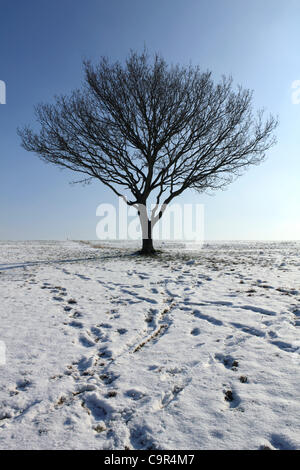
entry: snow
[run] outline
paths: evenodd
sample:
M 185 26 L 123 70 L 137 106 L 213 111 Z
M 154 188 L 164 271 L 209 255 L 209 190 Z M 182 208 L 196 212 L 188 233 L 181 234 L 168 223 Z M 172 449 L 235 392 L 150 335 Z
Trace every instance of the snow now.
M 132 244 L 127 247 L 119 243 L 42 242 L 0 242 L 0 343 L 5 351 L 6 362 L 0 362 L 0 449 L 261 449 L 300 449 L 300 242 L 230 242 L 206 243 L 200 251 L 171 250 L 165 245 L 165 251 L 157 257 L 142 258 L 136 255 Z

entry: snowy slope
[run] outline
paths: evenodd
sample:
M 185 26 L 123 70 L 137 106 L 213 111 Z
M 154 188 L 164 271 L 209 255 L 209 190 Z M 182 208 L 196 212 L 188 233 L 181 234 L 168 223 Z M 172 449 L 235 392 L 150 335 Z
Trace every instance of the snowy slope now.
M 143 259 L 135 255 L 133 249 L 106 246 L 99 248 L 77 242 L 1 242 L 0 250 L 0 340 L 6 343 L 6 364 L 0 367 L 0 449 L 258 449 L 266 446 L 272 449 L 300 449 L 300 242 L 270 242 L 210 243 L 197 253 L 168 251 L 156 258 Z

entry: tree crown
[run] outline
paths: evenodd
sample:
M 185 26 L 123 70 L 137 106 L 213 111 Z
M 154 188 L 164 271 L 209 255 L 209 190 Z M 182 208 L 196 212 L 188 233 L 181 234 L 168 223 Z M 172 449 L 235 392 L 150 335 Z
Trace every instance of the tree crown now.
M 200 192 L 223 187 L 250 165 L 259 163 L 264 159 L 266 151 L 276 142 L 273 133 L 278 121 L 273 117 L 264 119 L 263 111 L 252 113 L 252 92 L 239 86 L 234 91 L 231 77 L 223 77 L 219 83 L 214 83 L 211 72 L 202 72 L 197 66 L 170 66 L 157 53 L 152 61 L 146 52 L 138 54 L 132 51 L 125 63 L 111 63 L 104 57 L 95 67 L 88 61 L 84 62 L 85 80 L 83 88 L 75 91 L 69 96 L 57 96 L 54 104 L 41 104 L 36 107 L 36 117 L 41 127 L 38 134 L 28 127 L 18 131 L 22 139 L 22 145 L 26 150 L 35 152 L 44 161 L 84 174 L 87 179 L 96 178 L 109 187 L 120 197 L 129 191 L 131 196 L 125 200 L 130 205 L 145 204 L 150 194 L 155 194 L 159 219 L 162 213 L 158 205 L 167 203 L 187 189 L 194 189 Z

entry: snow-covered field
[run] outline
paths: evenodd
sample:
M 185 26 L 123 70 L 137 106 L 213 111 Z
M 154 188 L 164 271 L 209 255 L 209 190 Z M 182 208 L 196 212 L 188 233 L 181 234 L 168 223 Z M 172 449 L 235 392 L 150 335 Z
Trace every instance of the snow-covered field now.
M 134 250 L 107 246 L 100 248 L 77 242 L 0 242 L 0 340 L 6 344 L 6 364 L 0 366 L 0 449 L 258 449 L 266 447 L 273 449 L 300 449 L 300 242 L 266 242 L 208 243 L 198 252 L 169 250 L 157 257 L 145 259 L 133 254 Z

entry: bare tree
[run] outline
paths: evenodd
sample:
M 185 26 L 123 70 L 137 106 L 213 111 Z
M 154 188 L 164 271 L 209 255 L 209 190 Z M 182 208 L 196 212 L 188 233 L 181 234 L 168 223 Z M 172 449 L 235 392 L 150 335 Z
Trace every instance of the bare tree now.
M 41 128 L 38 134 L 27 127 L 19 131 L 24 149 L 36 153 L 43 160 L 85 175 L 85 179 L 96 178 L 113 190 L 116 195 L 124 197 L 128 205 L 137 207 L 140 218 L 143 241 L 143 253 L 153 253 L 152 230 L 156 222 L 161 218 L 166 207 L 175 197 L 190 189 L 202 192 L 223 187 L 250 165 L 257 164 L 263 160 L 265 153 L 275 142 L 273 133 L 278 121 L 271 116 L 264 120 L 262 110 L 254 116 L 252 110 L 252 92 L 241 87 L 233 90 L 232 79 L 224 77 L 215 85 L 210 72 L 201 72 L 199 67 L 170 66 L 157 54 L 151 60 L 146 52 L 139 54 L 132 52 L 124 64 L 117 62 L 112 64 L 104 57 L 96 67 L 89 62 L 84 62 L 85 81 L 82 89 L 74 91 L 69 97 L 63 96 L 57 97 L 54 104 L 41 104 L 36 107 L 36 117 Z M 149 210 L 149 197 L 154 198 L 155 207 Z

